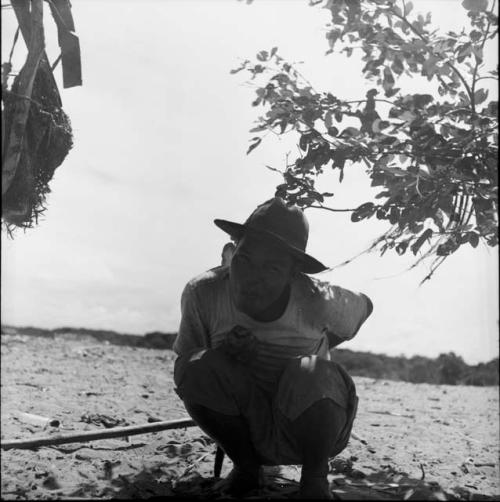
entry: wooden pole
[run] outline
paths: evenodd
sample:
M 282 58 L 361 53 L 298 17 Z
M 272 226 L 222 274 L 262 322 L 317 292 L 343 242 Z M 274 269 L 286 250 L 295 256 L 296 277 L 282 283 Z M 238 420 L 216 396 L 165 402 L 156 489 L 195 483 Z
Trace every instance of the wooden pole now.
M 88 431 L 59 436 L 44 437 L 36 439 L 24 440 L 2 441 L 0 445 L 2 450 L 19 449 L 35 449 L 42 446 L 48 446 L 79 442 L 85 442 L 97 440 L 157 432 L 165 430 L 196 426 L 196 423 L 191 418 L 182 418 L 184 419 L 171 420 L 132 426 L 120 427 L 97 431 Z

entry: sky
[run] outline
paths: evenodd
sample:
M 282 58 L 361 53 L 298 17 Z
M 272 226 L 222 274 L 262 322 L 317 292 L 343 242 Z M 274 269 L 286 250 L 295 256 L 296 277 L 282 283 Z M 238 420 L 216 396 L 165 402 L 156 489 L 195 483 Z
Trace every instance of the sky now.
M 256 0 L 251 5 L 235 0 L 72 0 L 72 10 L 81 47 L 83 86 L 63 90 L 60 66 L 56 71 L 64 108 L 72 123 L 75 145 L 53 178 L 45 216 L 36 228 L 18 232 L 12 241 L 2 232 L 2 324 L 48 328 L 74 326 L 141 334 L 152 331 L 177 331 L 180 318 L 180 295 L 187 280 L 220 263 L 222 246 L 230 239 L 212 223 L 215 217 L 243 222 L 258 204 L 272 196 L 281 176 L 265 167 L 283 168 L 287 152 L 296 153 L 295 139 L 269 136 L 247 157 L 251 126 L 262 111 L 250 105 L 255 93 L 242 74 L 231 75 L 229 71 L 261 50 L 277 46 L 282 57 L 296 63 L 314 87 L 350 100 L 363 97 L 367 88 L 361 77 L 359 60 L 326 54 L 325 25 L 329 18 L 325 9 L 309 7 L 307 0 Z M 440 353 L 453 351 L 472 365 L 498 356 L 498 249 L 463 247 L 440 267 L 431 281 L 418 285 L 428 271 L 428 263 L 406 273 L 413 256 L 364 254 L 348 265 L 317 275 L 322 279 L 370 295 L 375 307 L 372 315 L 353 340 L 340 347 L 396 355 L 437 357 Z M 363 251 L 386 228 L 382 221 L 350 222 L 349 213 L 334 213 L 309 208 L 306 212 L 311 227 L 307 251 L 331 267 Z M 336 176 L 329 175 L 320 183 L 335 194 L 332 207 L 354 207 L 374 195 L 362 166 L 351 167 L 340 186 Z M 415 11 L 431 11 L 437 27 L 457 30 L 466 20 L 463 9 L 451 0 L 415 0 Z M 10 50 L 16 23 L 12 10 L 2 11 L 2 51 Z M 54 21 L 44 9 L 48 59 L 53 62 L 58 54 Z M 21 41 L 16 49 L 13 66 L 19 68 L 25 55 Z M 486 56 L 490 63 L 498 61 L 498 53 L 491 47 Z M 425 90 L 426 82 L 408 82 L 416 91 Z M 491 85 L 490 96 L 498 91 Z

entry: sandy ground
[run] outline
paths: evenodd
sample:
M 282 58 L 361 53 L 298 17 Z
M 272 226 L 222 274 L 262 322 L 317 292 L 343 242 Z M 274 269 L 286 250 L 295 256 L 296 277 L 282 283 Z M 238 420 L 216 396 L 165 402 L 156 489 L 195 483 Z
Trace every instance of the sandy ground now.
M 346 462 L 332 461 L 330 479 L 333 492 L 340 500 L 364 499 L 369 500 L 433 499 L 497 500 L 500 493 L 499 452 L 499 387 L 470 387 L 404 383 L 354 377 L 360 399 L 359 411 L 354 427 L 355 436 L 340 457 Z M 168 420 L 187 416 L 182 403 L 175 393 L 172 380 L 174 353 L 170 351 L 110 345 L 88 338 L 60 336 L 54 339 L 9 335 L 1 338 L 1 440 L 23 439 L 100 429 L 104 426 L 85 422 L 82 416 L 96 413 L 129 425 L 146 423 L 150 417 Z M 7 500 L 23 499 L 110 498 L 147 498 L 159 496 L 195 496 L 218 499 L 223 492 L 224 482 L 213 478 L 214 443 L 196 427 L 121 438 L 27 450 L 1 451 L 1 498 Z M 266 470 L 266 487 L 248 497 L 294 498 L 300 471 L 296 465 Z M 19 411 L 60 419 L 60 428 L 32 425 L 19 418 Z M 231 470 L 231 461 L 225 458 L 222 477 Z

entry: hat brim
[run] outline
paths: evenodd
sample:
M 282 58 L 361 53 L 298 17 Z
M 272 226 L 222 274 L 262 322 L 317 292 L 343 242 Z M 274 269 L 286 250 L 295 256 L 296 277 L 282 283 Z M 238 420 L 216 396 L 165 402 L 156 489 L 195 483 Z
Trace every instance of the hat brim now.
M 265 235 L 275 241 L 285 246 L 290 253 L 298 260 L 300 271 L 309 274 L 315 274 L 327 270 L 328 268 L 318 260 L 299 249 L 289 244 L 279 236 L 269 231 L 257 229 L 238 223 L 220 219 L 215 219 L 214 221 L 215 225 L 234 238 L 239 239 L 249 230 L 258 234 Z

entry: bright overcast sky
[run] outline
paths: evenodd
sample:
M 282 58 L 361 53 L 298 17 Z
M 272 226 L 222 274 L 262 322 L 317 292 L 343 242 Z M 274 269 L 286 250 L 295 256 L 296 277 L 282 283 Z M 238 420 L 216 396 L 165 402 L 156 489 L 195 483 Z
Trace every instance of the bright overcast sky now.
M 324 9 L 309 7 L 307 0 L 256 0 L 251 6 L 235 0 L 146 1 L 72 0 L 73 14 L 81 45 L 84 86 L 61 90 L 63 105 L 73 124 L 74 147 L 54 175 L 45 218 L 37 227 L 10 240 L 2 233 L 2 323 L 52 328 L 66 326 L 111 329 L 128 333 L 177 330 L 180 317 L 179 298 L 188 279 L 220 263 L 220 252 L 228 237 L 211 222 L 217 217 L 243 222 L 256 205 L 271 197 L 281 177 L 264 166 L 283 167 L 287 151 L 297 151 L 295 146 L 270 135 L 250 156 L 245 156 L 253 120 L 261 111 L 250 106 L 254 91 L 244 84 L 244 76 L 228 74 L 243 59 L 252 57 L 260 50 L 278 46 L 282 56 L 292 61 L 304 61 L 301 70 L 318 90 L 327 90 L 343 98 L 363 97 L 365 89 L 356 60 L 324 55 L 327 48 L 324 26 L 329 17 Z M 349 265 L 321 275 L 341 286 L 363 291 L 372 298 L 376 310 L 355 339 L 342 347 L 379 353 L 434 356 L 453 350 L 471 364 L 498 356 L 498 250 L 482 246 L 462 249 L 443 264 L 432 280 L 417 286 L 429 269 L 424 265 L 408 273 L 402 273 L 412 262 L 411 257 L 364 255 Z M 335 214 L 313 209 L 306 211 L 310 222 L 309 252 L 332 267 L 365 249 L 385 226 L 375 221 L 351 224 L 348 213 Z M 354 207 L 372 194 L 362 167 L 349 169 L 341 186 L 334 175 L 328 189 L 336 194 L 331 206 Z M 461 27 L 466 18 L 458 0 L 416 0 L 414 10 L 431 11 L 437 26 L 451 29 Z M 2 11 L 2 61 L 6 60 L 16 25 L 13 11 Z M 50 62 L 58 56 L 53 19 L 46 7 L 45 22 Z M 17 70 L 22 62 L 22 40 L 16 51 Z M 498 59 L 497 53 L 489 52 L 490 62 Z M 60 84 L 60 66 L 56 72 Z

